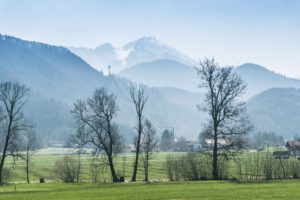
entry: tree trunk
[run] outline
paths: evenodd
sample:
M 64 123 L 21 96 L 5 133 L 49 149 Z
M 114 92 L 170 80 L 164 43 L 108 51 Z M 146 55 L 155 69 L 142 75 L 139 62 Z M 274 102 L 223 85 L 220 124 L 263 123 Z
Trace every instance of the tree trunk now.
M 3 154 L 1 158 L 0 167 L 0 184 L 4 183 L 3 182 L 3 178 L 2 180 L 3 176 L 2 178 L 3 174 L 2 175 L 4 163 L 5 158 L 5 154 Z
M 139 151 L 139 145 L 140 147 L 139 143 L 140 139 L 140 135 L 139 135 L 137 140 L 137 144 L 136 153 L 134 167 L 133 173 L 131 181 L 136 181 L 136 176 L 138 167 L 139 153 L 140 149 Z
M 108 128 L 107 131 L 108 129 L 108 134 L 110 138 L 109 149 L 106 149 L 106 151 L 108 159 L 111 172 L 113 182 L 119 182 L 119 179 L 117 175 L 116 174 L 113 161 L 113 141 L 111 129 L 111 126 L 110 121 L 108 116 L 106 119 Z
M 78 184 L 79 180 L 80 173 L 81 167 L 81 154 L 79 149 L 78 156 L 78 164 L 77 173 L 77 177 L 76 181 Z
M 145 169 L 145 182 L 148 182 L 148 171 L 149 163 L 148 165 L 149 161 L 149 157 L 148 153 L 146 153 L 145 160 L 145 167 L 144 165 Z
M 114 167 L 113 159 L 111 155 L 108 155 L 108 159 L 111 172 L 113 182 L 119 182 L 119 179 L 116 174 Z
M 1 158 L 0 167 L 0 184 L 4 183 L 3 182 L 3 174 L 4 162 L 6 157 L 6 153 L 9 140 L 10 129 L 11 125 L 11 121 L 10 119 L 8 130 L 8 134 L 7 134 L 5 142 L 4 147 Z
M 30 183 L 29 176 L 29 149 L 27 149 L 26 152 L 26 175 L 27 183 Z
M 139 114 L 138 121 L 139 125 L 138 130 L 138 135 L 136 143 L 136 152 L 135 161 L 133 173 L 131 181 L 135 182 L 136 180 L 137 171 L 138 167 L 139 156 L 140 150 L 140 143 L 142 131 L 142 118 L 141 114 Z
M 218 180 L 219 179 L 218 170 L 218 144 L 217 131 L 215 127 L 214 129 L 214 139 L 213 154 L 212 170 L 212 175 L 214 180 Z

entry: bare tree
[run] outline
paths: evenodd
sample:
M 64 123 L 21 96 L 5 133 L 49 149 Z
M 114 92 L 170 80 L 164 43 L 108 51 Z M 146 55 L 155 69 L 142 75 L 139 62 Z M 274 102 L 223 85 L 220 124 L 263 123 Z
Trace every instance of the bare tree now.
M 0 120 L 0 133 L 1 137 L 0 146 L 1 150 L 0 159 L 0 183 L 3 183 L 3 169 L 6 157 L 9 156 L 14 156 L 12 157 L 20 156 L 20 152 L 21 148 L 19 142 L 21 138 L 19 134 L 23 131 L 28 128 L 25 118 L 22 112 L 23 107 L 26 102 L 27 98 L 26 98 L 29 93 L 29 89 L 24 85 L 18 83 L 6 82 L 0 84 L 0 109 L 1 113 Z
M 113 120 L 117 113 L 119 109 L 116 103 L 116 98 L 113 94 L 109 94 L 104 88 L 100 88 L 95 90 L 93 96 L 85 101 L 78 100 L 74 105 L 74 109 L 72 111 L 76 121 L 77 132 L 75 136 L 77 141 L 81 146 L 88 145 L 92 145 L 95 149 L 95 153 L 98 154 L 102 152 L 106 154 L 111 173 L 112 178 L 113 182 L 118 182 L 119 180 L 116 173 L 113 160 L 115 154 L 120 151 L 120 138 L 117 127 L 113 122 Z
M 158 140 L 156 136 L 156 131 L 151 122 L 147 120 L 145 120 L 145 126 L 143 134 L 143 138 L 141 146 L 142 151 L 142 155 L 141 157 L 143 161 L 144 170 L 144 174 L 145 182 L 148 182 L 149 174 L 149 161 L 151 158 L 152 153 L 155 149 L 158 143 Z
M 136 177 L 138 168 L 139 155 L 140 153 L 141 141 L 143 130 L 144 125 L 143 122 L 144 118 L 143 113 L 145 104 L 146 104 L 148 98 L 147 97 L 145 94 L 145 86 L 141 85 L 139 85 L 137 86 L 132 84 L 129 89 L 130 91 L 130 96 L 133 103 L 135 107 L 135 109 L 137 116 L 137 127 L 134 128 L 137 130 L 137 134 L 135 138 L 135 144 L 136 152 L 134 165 L 132 178 L 131 181 L 136 181 Z
M 29 172 L 30 174 L 30 160 L 34 150 L 38 149 L 40 147 L 38 138 L 35 132 L 31 129 L 27 131 L 26 131 L 24 136 L 25 136 L 24 140 L 25 150 L 25 157 L 26 167 L 25 165 L 26 177 L 27 183 L 30 183 Z
M 206 128 L 210 130 L 205 133 L 209 133 L 206 138 L 212 141 L 212 173 L 213 179 L 219 179 L 218 164 L 218 156 L 227 156 L 230 150 L 241 148 L 243 146 L 244 142 L 242 137 L 248 132 L 249 128 L 248 120 L 245 109 L 245 103 L 239 101 L 246 88 L 246 85 L 242 79 L 235 73 L 231 67 L 221 67 L 216 63 L 214 59 L 205 59 L 201 61 L 196 69 L 201 82 L 199 88 L 206 88 L 205 105 L 197 105 L 200 110 L 209 113 L 210 118 Z

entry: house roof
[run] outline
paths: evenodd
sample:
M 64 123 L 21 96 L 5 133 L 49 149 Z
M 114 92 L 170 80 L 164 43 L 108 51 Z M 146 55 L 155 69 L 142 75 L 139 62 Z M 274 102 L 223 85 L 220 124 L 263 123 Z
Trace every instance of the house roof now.
M 286 146 L 287 148 L 292 149 L 300 149 L 300 140 L 295 140 L 297 141 L 287 141 Z

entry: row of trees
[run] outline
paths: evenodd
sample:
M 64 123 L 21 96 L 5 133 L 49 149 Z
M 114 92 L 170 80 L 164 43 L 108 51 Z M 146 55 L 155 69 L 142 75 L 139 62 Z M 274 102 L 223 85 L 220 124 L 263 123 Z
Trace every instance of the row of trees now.
M 210 117 L 206 124 L 203 133 L 204 138 L 212 141 L 212 175 L 213 179 L 219 179 L 218 162 L 221 158 L 226 158 L 245 145 L 245 136 L 251 128 L 248 121 L 245 108 L 245 102 L 238 101 L 246 88 L 244 81 L 233 71 L 232 67 L 222 67 L 217 64 L 214 59 L 204 59 L 196 69 L 201 82 L 199 87 L 205 88 L 206 92 L 205 101 L 205 105 L 198 105 L 199 110 L 208 113 Z M 113 94 L 109 94 L 104 88 L 96 90 L 92 98 L 89 98 L 85 101 L 77 101 L 72 112 L 76 120 L 77 129 L 76 140 L 78 145 L 83 146 L 87 144 L 92 144 L 99 153 L 103 151 L 106 153 L 111 172 L 112 178 L 114 182 L 119 181 L 114 166 L 113 161 L 114 155 L 120 151 L 120 138 L 117 127 L 113 120 L 119 109 L 116 103 L 116 98 Z M 144 118 L 144 109 L 148 98 L 145 94 L 145 87 L 141 85 L 131 85 L 129 90 L 131 99 L 134 105 L 137 118 L 136 130 L 135 145 L 135 159 L 131 181 L 136 181 L 136 178 L 141 150 L 145 151 L 144 161 L 145 169 L 145 180 L 148 180 L 148 176 L 149 154 L 153 149 L 157 142 L 154 138 L 155 130 L 149 121 Z M 172 140 L 173 135 L 167 132 L 162 135 Z M 162 144 L 162 148 L 173 144 Z M 146 131 L 144 130 L 146 125 Z
M 216 63 L 214 59 L 204 59 L 196 69 L 201 82 L 199 87 L 206 89 L 205 104 L 198 106 L 199 110 L 208 113 L 210 117 L 205 126 L 203 133 L 206 139 L 211 140 L 213 145 L 212 152 L 212 175 L 213 179 L 220 179 L 218 162 L 243 146 L 245 142 L 244 137 L 250 129 L 247 116 L 245 112 L 245 104 L 239 101 L 239 99 L 246 89 L 246 85 L 239 76 L 235 73 L 231 67 L 221 67 Z M 85 100 L 77 100 L 72 111 L 75 120 L 76 132 L 69 140 L 77 147 L 89 146 L 94 148 L 95 155 L 106 154 L 107 161 L 111 174 L 113 182 L 118 182 L 119 178 L 115 169 L 114 163 L 114 159 L 117 153 L 121 152 L 122 147 L 121 136 L 118 131 L 118 127 L 115 121 L 119 108 L 116 102 L 116 95 L 109 93 L 105 88 L 95 89 L 94 94 Z M 26 86 L 15 83 L 8 82 L 0 85 L 0 112 L 1 138 L 0 181 L 2 183 L 2 174 L 5 160 L 7 156 L 20 156 L 19 153 L 23 149 L 27 150 L 26 158 L 29 159 L 29 151 L 35 145 L 28 141 L 35 137 L 27 137 L 28 142 L 24 142 L 22 137 L 26 134 L 20 134 L 28 131 L 32 127 L 25 118 L 22 112 L 23 107 L 26 102 L 29 90 Z M 144 117 L 144 109 L 148 98 L 145 93 L 145 86 L 131 84 L 129 88 L 129 94 L 134 107 L 137 121 L 135 127 L 136 133 L 135 142 L 135 159 L 131 181 L 136 181 L 137 174 L 139 163 L 139 159 L 143 161 L 145 180 L 148 181 L 149 160 L 151 156 L 151 153 L 157 144 L 156 132 L 151 122 Z M 162 136 L 169 137 L 175 137 L 166 133 Z M 26 144 L 28 148 L 23 148 L 21 144 Z M 161 147 L 166 147 L 163 143 Z M 26 171 L 28 175 L 29 167 Z
M 119 108 L 116 103 L 116 96 L 107 92 L 106 88 L 100 88 L 95 91 L 92 97 L 85 100 L 78 100 L 74 105 L 72 112 L 76 121 L 76 126 L 77 132 L 71 139 L 73 143 L 80 147 L 88 145 L 94 147 L 94 152 L 98 155 L 104 153 L 106 155 L 113 182 L 118 182 L 119 178 L 117 175 L 114 164 L 114 158 L 116 154 L 121 152 L 122 148 L 121 137 L 118 131 L 117 124 L 113 121 L 119 110 Z M 149 160 L 151 156 L 151 153 L 157 144 L 156 131 L 151 122 L 144 117 L 144 108 L 147 101 L 147 97 L 145 94 L 145 86 L 132 84 L 129 88 L 130 96 L 134 106 L 137 117 L 137 123 L 135 127 L 136 135 L 134 143 L 135 145 L 135 159 L 131 181 L 136 181 L 139 160 L 142 159 L 144 168 L 145 181 L 148 181 Z
M 250 153 L 237 156 L 232 159 L 228 160 L 223 157 L 218 157 L 218 173 L 220 179 L 245 180 L 263 180 L 300 178 L 300 160 L 294 157 L 286 158 L 288 157 L 276 157 L 270 152 L 259 152 L 255 153 Z M 180 156 L 168 156 L 166 160 L 166 173 L 170 181 L 189 180 L 204 180 L 213 178 L 211 171 L 212 169 L 212 158 L 209 154 L 203 153 L 187 153 L 186 155 Z

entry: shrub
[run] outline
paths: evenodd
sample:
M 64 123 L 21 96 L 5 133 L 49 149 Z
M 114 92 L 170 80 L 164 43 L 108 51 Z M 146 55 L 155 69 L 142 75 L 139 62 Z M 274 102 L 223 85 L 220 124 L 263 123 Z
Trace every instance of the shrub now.
M 2 176 L 2 180 L 4 184 L 5 183 L 9 182 L 12 176 L 13 176 L 12 173 L 11 169 L 7 168 L 3 168 Z
M 187 180 L 200 180 L 207 179 L 210 177 L 211 169 L 211 162 L 209 158 L 205 155 L 197 153 L 187 153 L 186 155 L 182 156 L 180 161 L 181 165 L 181 173 L 183 178 Z
M 54 171 L 55 173 L 58 177 L 60 179 L 64 182 L 74 182 L 77 178 L 77 173 L 79 165 L 78 164 L 74 158 L 70 156 L 65 156 L 57 161 L 56 162 L 54 167 Z
M 107 166 L 107 163 L 106 158 L 93 158 L 91 163 L 90 164 L 90 173 L 92 181 L 93 182 L 95 183 L 98 182 Z
M 179 158 L 174 156 L 168 156 L 166 159 L 166 169 L 167 175 L 170 181 L 179 181 L 179 180 L 181 176 L 181 172 Z
M 197 153 L 187 153 L 187 154 L 180 157 L 172 156 L 168 156 L 166 160 L 166 169 L 167 175 L 170 181 L 179 181 L 180 179 L 189 180 L 200 180 L 207 179 L 211 178 L 211 159 L 207 156 L 203 154 Z

